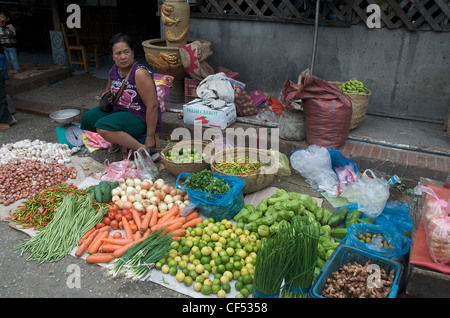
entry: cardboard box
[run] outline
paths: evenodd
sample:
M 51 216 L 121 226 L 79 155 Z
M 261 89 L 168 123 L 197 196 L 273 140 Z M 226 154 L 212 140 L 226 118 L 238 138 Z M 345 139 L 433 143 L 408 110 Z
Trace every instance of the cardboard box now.
M 234 103 L 230 103 L 226 106 L 219 109 L 214 109 L 210 107 L 203 104 L 201 99 L 196 99 L 184 105 L 183 108 L 184 123 L 193 125 L 196 124 L 201 124 L 203 127 L 225 129 L 236 121 L 237 116 L 236 109 Z

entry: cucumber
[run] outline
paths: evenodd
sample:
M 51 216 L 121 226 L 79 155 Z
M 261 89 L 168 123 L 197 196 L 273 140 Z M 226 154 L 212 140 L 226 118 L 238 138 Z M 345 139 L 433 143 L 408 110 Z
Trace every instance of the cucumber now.
M 345 227 L 349 227 L 351 225 L 356 224 L 358 223 L 358 219 L 363 216 L 363 212 L 360 211 L 356 209 L 348 213 L 348 214 L 345 221 Z
M 101 181 L 98 185 L 99 187 L 103 189 L 107 186 L 111 186 L 111 183 L 107 181 Z
M 114 189 L 118 187 L 119 186 L 119 182 L 117 181 L 113 181 L 115 182 L 111 182 L 111 189 Z
M 376 224 L 376 221 L 374 217 L 367 217 L 363 219 L 358 219 L 358 223 L 372 224 Z
M 104 202 L 103 201 L 103 194 L 101 188 L 99 186 L 95 186 L 94 188 L 95 200 L 100 203 Z
M 95 199 L 94 187 L 89 187 L 89 193 L 88 195 L 93 199 Z
M 109 203 L 111 200 L 111 191 L 112 189 L 110 184 L 108 183 L 109 184 L 105 184 L 101 187 L 99 188 L 101 189 L 103 198 L 102 199 L 102 203 Z
M 343 223 L 344 223 L 345 220 L 347 216 L 348 211 L 348 207 L 347 206 L 343 206 L 339 211 L 335 213 L 329 218 L 328 223 L 331 227 L 335 227 Z
M 340 240 L 345 238 L 347 234 L 347 228 L 340 228 L 336 229 L 331 232 L 331 236 L 336 239 L 340 239 Z

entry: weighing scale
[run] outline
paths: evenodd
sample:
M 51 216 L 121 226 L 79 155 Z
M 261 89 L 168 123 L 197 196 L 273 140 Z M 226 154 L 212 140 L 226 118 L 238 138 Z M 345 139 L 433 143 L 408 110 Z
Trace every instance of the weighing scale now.
M 50 114 L 50 118 L 61 124 L 61 126 L 56 128 L 58 143 L 67 145 L 71 148 L 76 147 L 80 147 L 84 145 L 83 140 L 83 131 L 80 129 L 79 124 L 72 123 L 73 119 L 77 117 L 80 113 L 80 111 L 76 109 L 67 109 L 65 110 L 56 111 Z

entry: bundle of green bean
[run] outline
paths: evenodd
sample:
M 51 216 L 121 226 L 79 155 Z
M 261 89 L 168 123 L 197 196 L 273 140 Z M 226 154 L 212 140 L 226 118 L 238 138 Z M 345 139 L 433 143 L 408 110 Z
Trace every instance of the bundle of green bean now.
M 106 212 L 107 207 L 101 207 L 97 212 L 93 207 L 93 200 L 88 196 L 78 197 L 72 194 L 65 197 L 63 201 L 56 211 L 53 219 L 46 227 L 35 236 L 23 243 L 14 247 L 15 250 L 20 250 L 22 254 L 26 252 L 32 253 L 27 260 L 33 260 L 39 263 L 59 261 L 67 255 L 76 246 L 83 235 L 89 230 L 94 227 L 96 223 L 100 222 Z

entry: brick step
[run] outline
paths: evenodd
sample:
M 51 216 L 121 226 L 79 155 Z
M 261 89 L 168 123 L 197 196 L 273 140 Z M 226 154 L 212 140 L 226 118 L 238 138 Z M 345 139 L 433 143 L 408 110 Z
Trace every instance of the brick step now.
M 20 79 L 11 78 L 6 81 L 6 93 L 12 97 L 21 93 L 33 90 L 37 88 L 51 84 L 68 78 L 72 76 L 72 71 L 68 68 L 57 68 L 37 75 L 26 78 Z

